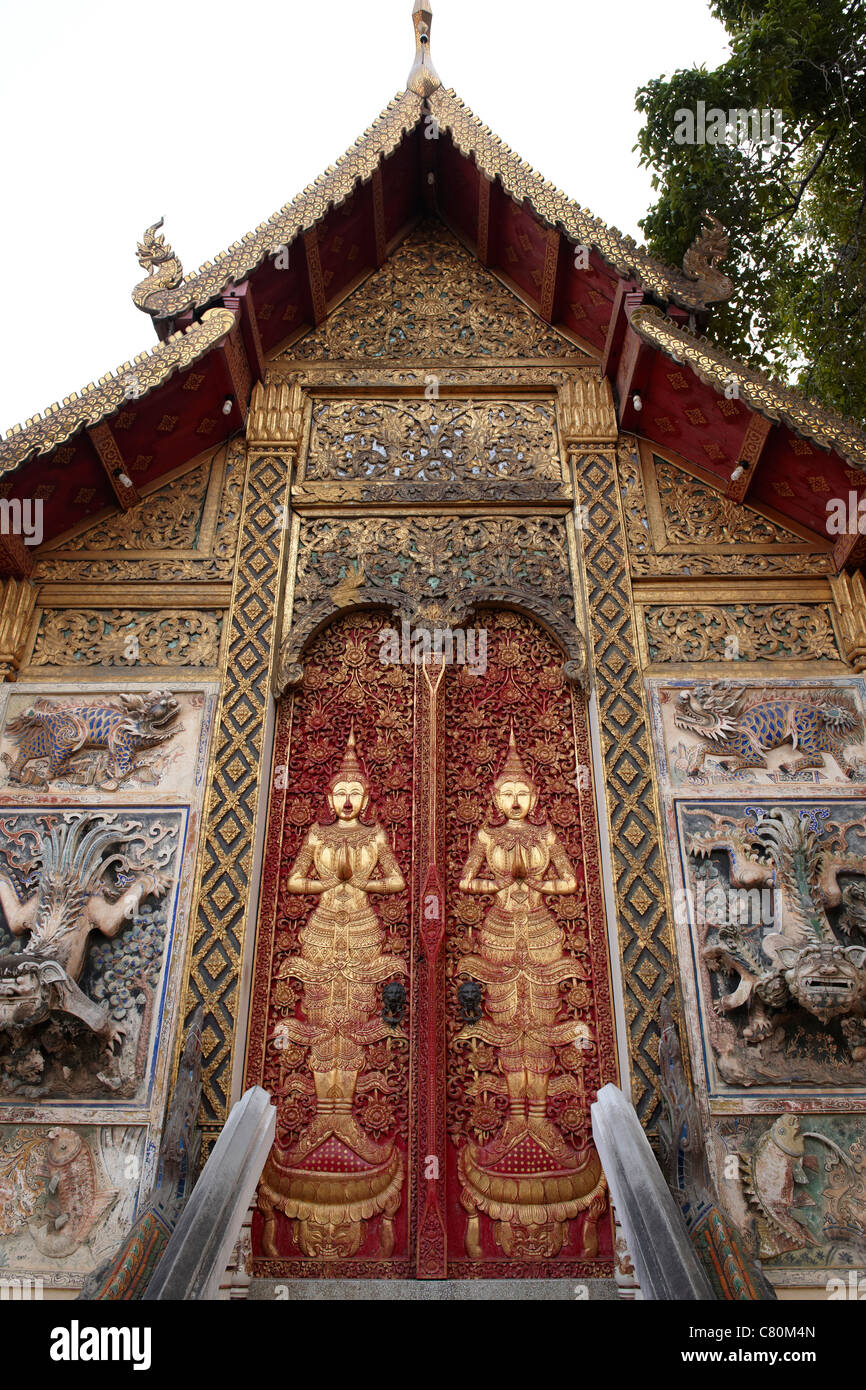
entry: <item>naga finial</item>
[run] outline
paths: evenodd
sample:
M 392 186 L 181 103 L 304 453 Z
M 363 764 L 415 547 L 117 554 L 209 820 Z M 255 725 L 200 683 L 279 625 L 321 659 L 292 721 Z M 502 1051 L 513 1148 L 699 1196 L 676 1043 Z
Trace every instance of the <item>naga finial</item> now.
M 430 39 L 432 23 L 432 6 L 429 0 L 415 0 L 412 18 L 416 37 L 416 54 L 414 63 L 407 81 L 407 88 L 426 98 L 441 86 L 441 81 L 433 65 L 430 50 Z
M 729 255 L 730 239 L 726 227 L 713 215 L 704 211 L 702 227 L 683 257 L 683 270 L 688 278 L 698 283 L 705 303 L 718 302 L 729 298 L 734 288 L 733 281 L 716 267 Z
M 150 273 L 133 290 L 132 297 L 136 306 L 146 312 L 157 312 L 150 302 L 154 293 L 176 288 L 183 278 L 183 265 L 159 230 L 163 225 L 165 218 L 161 218 L 145 230 L 142 241 L 137 244 L 137 257 L 140 265 Z

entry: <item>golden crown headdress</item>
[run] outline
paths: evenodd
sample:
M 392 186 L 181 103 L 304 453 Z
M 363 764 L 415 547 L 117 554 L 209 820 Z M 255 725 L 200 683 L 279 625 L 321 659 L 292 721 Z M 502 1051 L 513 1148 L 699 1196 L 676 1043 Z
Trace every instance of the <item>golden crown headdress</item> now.
M 531 787 L 535 785 L 532 777 L 527 771 L 518 751 L 512 723 L 510 729 L 508 750 L 504 761 L 495 781 L 494 786 L 506 781 L 523 781 Z
M 342 760 L 330 783 L 332 787 L 342 781 L 360 781 L 366 785 L 368 781 L 367 773 L 358 752 L 353 724 L 350 732 Z

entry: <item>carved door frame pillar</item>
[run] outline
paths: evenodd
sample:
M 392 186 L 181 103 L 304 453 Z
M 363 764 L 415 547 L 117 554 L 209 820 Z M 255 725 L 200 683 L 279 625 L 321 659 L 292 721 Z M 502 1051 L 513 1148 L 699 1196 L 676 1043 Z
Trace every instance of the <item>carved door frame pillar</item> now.
M 231 1104 L 238 1098 L 248 1000 L 242 995 L 256 913 L 262 838 L 267 806 L 266 783 L 271 754 L 274 708 L 272 687 L 279 644 L 279 619 L 291 548 L 290 488 L 300 446 L 302 418 L 286 409 L 280 410 L 280 442 L 256 437 L 262 388 L 257 386 L 248 420 L 245 477 L 225 655 L 225 665 L 205 802 L 203 860 L 186 976 L 185 1020 L 200 1002 L 204 1007 L 201 1123 L 205 1158 L 222 1127 Z M 293 392 L 290 401 L 299 403 L 299 392 Z

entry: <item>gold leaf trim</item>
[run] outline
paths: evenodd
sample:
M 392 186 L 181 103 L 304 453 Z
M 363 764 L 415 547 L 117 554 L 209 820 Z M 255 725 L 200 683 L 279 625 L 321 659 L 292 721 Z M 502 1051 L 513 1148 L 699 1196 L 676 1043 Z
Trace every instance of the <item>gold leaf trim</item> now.
M 688 308 L 702 309 L 729 296 L 720 275 L 717 283 L 704 277 L 693 278 L 655 259 L 632 238 L 607 225 L 570 199 L 522 160 L 497 136 L 483 125 L 453 91 L 439 89 L 430 99 L 430 108 L 440 127 L 448 130 L 461 153 L 474 158 L 479 168 L 491 181 L 498 177 L 507 193 L 519 203 L 528 200 L 536 214 L 551 227 L 560 227 L 575 244 L 591 246 L 624 277 L 636 277 L 645 288 Z
M 811 438 L 822 448 L 835 451 L 849 462 L 866 470 L 866 434 L 850 419 L 831 412 L 814 400 L 800 394 L 771 379 L 756 369 L 740 362 L 706 340 L 677 327 L 666 315 L 653 306 L 641 306 L 631 316 L 631 325 L 643 340 L 659 348 L 675 360 L 691 367 L 703 382 L 722 394 L 732 377 L 737 381 L 740 399 L 770 420 L 783 423 L 796 433 Z
M 0 443 L 0 474 L 17 467 L 33 455 L 45 454 L 68 440 L 82 427 L 91 427 L 116 412 L 129 397 L 129 382 L 134 378 L 137 401 L 165 382 L 173 373 L 194 363 L 212 349 L 234 326 L 234 313 L 226 309 L 212 309 L 184 332 L 178 331 L 149 351 L 138 355 L 132 363 L 128 362 L 93 385 L 47 408 L 43 415 L 36 415 L 23 426 L 14 426 Z
M 299 233 L 310 229 L 323 218 L 331 206 L 338 207 L 351 195 L 357 183 L 369 181 L 382 160 L 395 150 L 406 133 L 414 128 L 421 116 L 422 98 L 413 92 L 406 92 L 394 99 L 375 121 L 345 154 L 298 197 L 218 256 L 214 263 L 206 262 L 198 271 L 187 276 L 177 287 L 154 291 L 138 307 L 159 318 L 173 317 L 192 307 L 202 305 L 221 293 L 229 283 L 239 283 L 252 273 L 275 248 L 288 245 Z

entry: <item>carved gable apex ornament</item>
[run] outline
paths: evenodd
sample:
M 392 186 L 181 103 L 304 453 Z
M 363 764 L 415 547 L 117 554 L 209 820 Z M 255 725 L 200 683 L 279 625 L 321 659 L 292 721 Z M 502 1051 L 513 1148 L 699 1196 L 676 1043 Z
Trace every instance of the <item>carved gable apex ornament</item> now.
M 584 362 L 588 360 L 571 342 L 536 316 L 476 261 L 440 222 L 427 222 L 412 232 L 382 268 L 370 276 L 324 323 L 282 354 L 283 359 L 344 360 L 379 358 L 422 359 L 529 358 L 569 358 Z
M 430 42 L 432 22 L 432 6 L 428 0 L 415 0 L 412 18 L 416 39 L 416 53 L 414 62 L 407 81 L 407 90 L 415 92 L 425 98 L 442 85 L 432 61 L 430 50 Z

